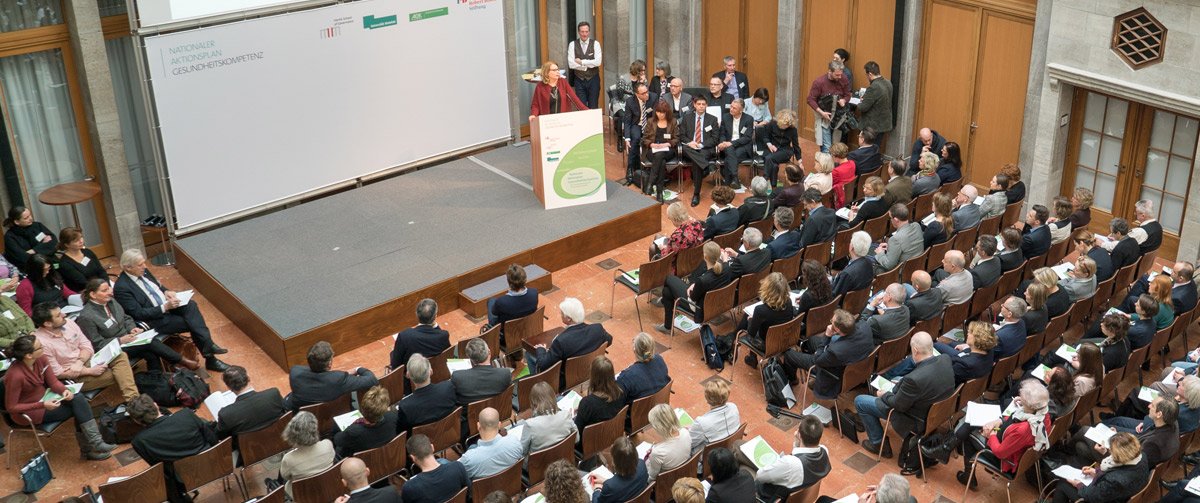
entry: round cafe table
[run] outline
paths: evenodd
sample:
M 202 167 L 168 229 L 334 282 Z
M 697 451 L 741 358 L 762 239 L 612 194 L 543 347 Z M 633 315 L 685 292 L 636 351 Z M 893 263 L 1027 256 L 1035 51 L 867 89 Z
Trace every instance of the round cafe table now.
M 80 223 L 76 204 L 90 200 L 101 193 L 101 185 L 92 179 L 87 181 L 69 182 L 55 185 L 39 193 L 38 200 L 43 204 L 55 206 L 70 205 L 74 221 L 75 227 L 80 227 Z

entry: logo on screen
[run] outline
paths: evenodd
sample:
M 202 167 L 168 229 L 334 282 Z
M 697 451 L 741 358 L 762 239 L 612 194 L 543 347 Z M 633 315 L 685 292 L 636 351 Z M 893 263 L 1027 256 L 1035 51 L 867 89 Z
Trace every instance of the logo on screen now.
M 373 15 L 368 15 L 363 18 L 363 29 L 374 29 L 397 25 L 397 16 L 395 15 L 377 17 Z
M 320 30 L 320 39 L 326 39 L 333 38 L 341 35 L 342 31 L 341 27 L 335 27 L 337 26 L 325 28 Z

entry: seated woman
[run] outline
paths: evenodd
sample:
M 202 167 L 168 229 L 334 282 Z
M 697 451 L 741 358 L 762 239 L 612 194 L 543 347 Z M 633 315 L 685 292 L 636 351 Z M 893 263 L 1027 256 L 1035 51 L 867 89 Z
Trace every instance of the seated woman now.
M 1070 218 L 1072 211 L 1070 200 L 1062 196 L 1056 196 L 1054 199 L 1054 206 L 1052 210 L 1054 212 L 1054 216 L 1048 219 L 1046 223 L 1050 231 L 1052 244 L 1057 244 L 1067 239 L 1071 236 L 1073 228 Z
M 1096 344 L 1089 342 L 1082 342 L 1078 345 L 1075 356 L 1065 367 L 1055 367 L 1064 369 L 1071 375 L 1076 397 L 1080 397 L 1094 389 L 1101 383 L 1104 375 L 1103 361 L 1100 348 Z
M 720 447 L 711 451 L 704 461 L 711 468 L 711 486 L 705 499 L 705 503 L 741 503 L 753 500 L 756 489 L 754 477 L 748 471 L 740 469 L 738 462 L 730 448 Z
M 710 410 L 696 419 L 689 429 L 691 440 L 691 454 L 699 453 L 707 444 L 721 440 L 735 433 L 741 424 L 740 412 L 736 404 L 728 402 L 730 390 L 729 384 L 720 378 L 707 381 L 704 385 L 704 395 L 706 403 L 710 406 Z
M 589 481 L 593 488 L 591 503 L 622 503 L 634 500 L 649 484 L 648 474 L 645 462 L 638 457 L 634 444 L 625 435 L 620 435 L 614 443 L 611 450 L 612 465 L 609 470 L 614 474 L 611 478 L 605 478 L 595 475 L 590 476 Z
M 333 439 L 336 455 L 340 458 L 350 457 L 356 453 L 383 446 L 395 438 L 398 433 L 398 421 L 397 412 L 390 407 L 391 403 L 389 392 L 383 387 L 376 385 L 360 395 L 358 409 L 362 416 L 343 431 L 338 432 Z
M 702 224 L 690 215 L 682 202 L 677 201 L 668 206 L 667 217 L 675 227 L 661 248 L 655 242 L 663 236 L 656 234 L 649 247 L 651 260 L 655 260 L 665 255 L 699 245 L 704 241 L 704 230 Z
M 1010 182 L 1008 188 L 1004 190 L 1008 204 L 1012 204 L 1023 200 L 1026 193 L 1026 187 L 1021 178 L 1022 172 L 1020 167 L 1015 164 L 1010 163 L 1001 168 L 1000 173 L 1005 174 L 1008 178 Z
M 333 465 L 335 454 L 333 444 L 329 439 L 321 440 L 319 436 L 317 419 L 311 412 L 300 411 L 290 420 L 283 433 L 283 439 L 293 448 L 284 454 L 279 467 L 280 479 L 285 482 L 285 492 L 290 498 L 292 495 L 292 482 L 321 472 Z
M 634 83 L 646 83 L 648 86 L 646 63 L 642 60 L 638 59 L 631 63 L 629 69 L 629 74 L 621 76 L 615 86 L 617 93 L 618 101 L 613 103 L 614 109 L 624 110 L 625 99 L 634 95 Z
M 5 396 L 5 409 L 17 425 L 40 425 L 47 422 L 58 422 L 75 418 L 76 439 L 82 456 L 90 460 L 101 460 L 110 458 L 116 446 L 103 442 L 89 403 L 85 397 L 73 393 L 55 377 L 54 372 L 50 370 L 48 357 L 44 355 L 41 342 L 31 335 L 24 335 L 16 339 L 7 353 L 13 359 L 13 363 L 4 376 Z M 43 401 L 47 390 L 57 393 L 60 397 Z
M 4 256 L 9 262 L 28 274 L 26 270 L 28 259 L 35 255 L 51 256 L 57 248 L 58 243 L 52 231 L 40 222 L 35 221 L 30 210 L 23 206 L 17 206 L 11 207 L 3 224 L 7 229 L 4 238 Z
M 835 195 L 834 200 L 834 208 L 840 208 L 844 206 L 848 196 L 853 196 L 853 194 L 846 194 L 844 188 L 846 184 L 856 179 L 856 163 L 852 160 L 848 160 L 849 148 L 843 143 L 838 143 L 831 145 L 829 152 L 836 166 L 832 172 L 832 189 Z
M 16 301 L 28 315 L 32 316 L 33 306 L 47 302 L 63 307 L 67 305 L 69 297 L 77 293 L 65 286 L 57 271 L 53 269 L 51 263 L 44 255 L 34 255 L 28 259 L 25 267 L 26 277 L 18 286 L 16 292 Z
M 1142 453 L 1141 444 L 1134 435 L 1127 433 L 1118 433 L 1110 438 L 1110 454 L 1103 459 L 1098 467 L 1086 466 L 1082 468 L 1083 474 L 1094 479 L 1088 486 L 1077 480 L 1058 480 L 1054 493 L 1053 503 L 1069 503 L 1079 501 L 1089 503 L 1125 501 L 1140 491 L 1146 484 L 1150 476 L 1150 468 Z
M 1102 420 L 1103 424 L 1117 431 L 1134 434 L 1142 445 L 1144 455 L 1148 464 L 1152 468 L 1174 456 L 1180 449 L 1178 421 L 1180 404 L 1171 396 L 1158 396 L 1149 404 L 1144 418 L 1137 418 L 1118 416 Z M 1082 461 L 1099 462 L 1109 452 L 1105 447 L 1086 438 L 1086 429 L 1080 429 L 1072 439 L 1075 455 Z
M 718 186 L 712 190 L 711 195 L 713 204 L 703 225 L 703 240 L 710 240 L 717 236 L 731 232 L 737 229 L 740 216 L 732 203 L 736 196 L 734 190 L 727 186 Z
M 1067 273 L 1067 278 L 1059 280 L 1058 285 L 1067 292 L 1069 301 L 1072 303 L 1092 297 L 1097 291 L 1097 279 L 1095 275 L 1095 262 L 1085 255 L 1077 258 L 1074 268 Z
M 1157 330 L 1161 330 L 1169 326 L 1174 319 L 1174 306 L 1171 295 L 1172 295 L 1173 281 L 1169 276 L 1162 274 L 1158 274 L 1150 283 L 1148 294 L 1159 303 L 1159 307 L 1158 314 L 1153 317 Z
M 963 450 L 964 470 L 957 473 L 957 480 L 965 486 L 973 462 L 977 455 L 988 463 L 999 467 L 1006 473 L 1015 473 L 1021 457 L 1028 448 L 1043 450 L 1049 446 L 1048 435 L 1052 422 L 1048 409 L 1048 391 L 1042 383 L 1035 379 L 1027 379 L 1021 382 L 1019 396 L 1013 400 L 1020 406 L 1012 415 L 1002 417 L 979 428 L 963 423 L 939 446 L 932 448 L 921 446 L 926 459 L 935 459 L 943 463 L 949 463 L 949 454 L 961 444 Z M 978 482 L 976 478 L 970 482 L 974 488 Z
M 803 168 L 799 164 L 785 163 L 783 166 L 785 177 L 787 181 L 787 186 L 774 192 L 771 201 L 772 207 L 795 207 L 801 203 L 803 194 L 807 187 L 803 182 L 804 173 Z
M 665 100 L 659 100 L 654 106 L 654 116 L 647 121 L 643 129 L 640 154 L 642 162 L 649 162 L 651 166 L 649 176 L 642 185 L 643 194 L 651 195 L 653 189 L 659 203 L 665 202 L 663 197 L 666 180 L 666 163 L 676 157 L 679 140 L 678 133 L 678 126 L 671 105 Z
M 962 178 L 962 159 L 959 145 L 955 142 L 946 142 L 942 148 L 940 154 L 940 160 L 936 169 L 937 174 L 941 184 L 945 184 L 955 182 Z
M 521 439 L 524 456 L 559 443 L 565 438 L 576 433 L 576 427 L 571 415 L 572 411 L 559 409 L 557 405 L 557 398 L 553 389 L 550 385 L 544 382 L 539 382 L 531 389 L 530 400 L 532 416 L 526 420 Z
M 113 297 L 112 288 L 106 279 L 91 279 L 85 286 L 81 295 L 84 303 L 83 309 L 75 320 L 80 329 L 89 339 L 94 350 L 99 350 L 117 338 L 120 344 L 132 343 L 143 330 Z M 143 358 L 149 370 L 163 370 L 160 359 L 164 359 L 173 365 L 179 365 L 194 371 L 199 368 L 199 362 L 185 357 L 157 339 L 151 339 L 148 343 L 122 348 L 132 358 Z
M 550 464 L 546 469 L 544 487 L 545 503 L 583 503 L 588 501 L 588 497 L 583 487 L 581 478 L 572 462 L 560 459 Z
M 954 346 L 940 342 L 933 343 L 938 353 L 949 356 L 953 367 L 956 385 L 962 384 L 972 379 L 989 375 L 995 360 L 993 356 L 993 350 L 998 342 L 993 327 L 989 323 L 976 321 L 969 324 L 966 333 L 965 343 Z M 893 379 L 904 376 L 911 372 L 916 366 L 911 356 L 909 356 L 883 374 L 888 379 Z
M 999 241 L 1002 241 L 1002 245 L 998 250 L 997 256 L 1001 261 L 1001 269 L 1002 273 L 1024 266 L 1025 261 L 1021 247 L 1022 237 L 1020 231 L 1014 228 L 1010 227 L 1002 230 L 999 235 Z
M 804 290 L 797 302 L 796 315 L 808 312 L 810 309 L 824 305 L 833 300 L 832 286 L 830 278 L 823 265 L 815 260 L 810 259 L 804 261 L 801 265 L 800 281 Z
M 1062 366 L 1057 366 L 1046 372 L 1046 385 L 1049 396 L 1049 413 L 1052 418 L 1056 418 L 1063 414 L 1071 412 L 1079 398 L 1071 374 Z
M 95 254 L 85 246 L 83 234 L 79 228 L 73 227 L 66 227 L 59 233 L 59 251 L 56 255 L 58 259 L 58 270 L 66 286 L 75 291 L 82 291 L 89 279 L 100 279 L 108 281 L 109 277 L 106 269 Z
M 1046 309 L 1047 289 L 1043 284 L 1034 282 L 1026 288 L 1024 298 L 1028 307 L 1022 318 L 1025 324 L 1027 335 L 1032 335 L 1044 331 L 1048 324 L 1049 319 L 1049 315 Z
M 1081 257 L 1086 256 L 1094 261 L 1096 268 L 1095 274 L 1097 282 L 1102 282 L 1107 280 L 1115 274 L 1115 270 L 1109 252 L 1101 247 L 1095 246 L 1095 237 L 1093 233 L 1084 228 L 1073 231 L 1072 238 L 1074 242 L 1074 252 Z
M 794 159 L 799 159 L 801 151 L 798 136 L 797 119 L 795 111 L 789 109 L 777 110 L 776 117 L 765 126 L 766 149 L 763 155 L 764 169 L 769 184 L 773 190 L 777 186 L 779 165 L 789 163 Z M 802 177 L 803 173 L 801 169 L 799 175 Z M 797 177 L 795 184 L 801 180 Z
M 1059 279 L 1058 274 L 1048 267 L 1042 267 L 1034 271 L 1034 281 L 1040 283 L 1046 287 L 1046 296 L 1045 307 L 1049 318 L 1051 319 L 1067 312 L 1072 304 L 1069 293 L 1064 289 L 1059 286 Z
M 663 287 L 661 300 L 664 310 L 664 321 L 654 328 L 663 333 L 670 333 L 670 327 L 673 321 L 675 301 L 679 298 L 690 299 L 696 306 L 696 318 L 700 320 L 703 316 L 703 298 L 708 292 L 728 285 L 733 279 L 721 261 L 721 248 L 717 243 L 710 241 L 703 245 L 703 255 L 704 263 L 689 275 L 689 283 L 677 276 L 668 276 Z M 684 271 L 677 271 L 678 275 Z
M 927 225 L 923 225 L 923 233 L 924 247 L 928 248 L 935 244 L 943 243 L 949 240 L 953 233 L 954 226 L 952 214 L 953 208 L 953 199 L 947 194 L 943 192 L 933 194 L 932 207 L 933 220 Z
M 1130 314 L 1118 312 L 1112 314 L 1127 318 L 1128 328 L 1126 332 L 1126 336 L 1132 351 L 1147 345 L 1151 342 L 1158 329 L 1155 322 L 1161 304 L 1148 294 L 1142 294 L 1134 304 L 1134 313 Z M 1101 325 L 1104 318 L 1100 319 L 1087 328 L 1081 340 L 1099 342 L 1104 336 Z
M 576 428 L 581 434 L 587 426 L 611 419 L 625 406 L 626 402 L 623 389 L 616 383 L 612 362 L 605 356 L 601 356 L 592 361 L 590 368 L 589 393 L 581 399 L 574 418 Z
M 649 481 L 653 482 L 661 472 L 668 471 L 678 467 L 687 461 L 691 456 L 691 440 L 689 431 L 681 427 L 674 409 L 668 404 L 658 404 L 648 413 L 648 422 L 662 440 L 652 445 L 647 462 L 647 468 Z
M 792 320 L 796 315 L 790 296 L 787 282 L 782 274 L 778 272 L 773 272 L 764 277 L 760 284 L 758 291 L 758 297 L 763 302 L 754 308 L 750 316 L 743 318 L 737 326 L 738 333 L 743 333 L 744 340 L 760 350 L 764 349 L 764 343 L 769 328 Z M 748 350 L 745 360 L 747 364 L 753 366 L 757 365 L 757 356 Z
M 866 179 L 862 187 L 864 198 L 858 203 L 850 206 L 850 220 L 842 224 L 842 228 L 853 228 L 859 224 L 886 214 L 888 209 L 882 198 L 885 192 L 885 185 L 882 178 L 875 175 Z
M 751 195 L 744 200 L 738 208 L 739 216 L 739 225 L 745 225 L 751 222 L 755 222 L 770 217 L 774 207 L 770 203 L 770 199 L 767 195 L 769 191 L 768 183 L 765 178 L 756 175 L 750 182 L 750 189 Z
M 1081 187 L 1077 187 L 1074 191 L 1070 201 L 1073 211 L 1069 218 L 1073 229 L 1085 229 L 1090 222 L 1091 216 L 1090 208 L 1094 200 L 1094 195 L 1092 191 L 1086 188 Z
M 623 389 L 626 403 L 631 403 L 637 399 L 652 395 L 662 389 L 670 380 L 667 366 L 661 355 L 656 354 L 656 343 L 650 335 L 645 333 L 639 333 L 634 337 L 632 347 L 635 358 L 635 362 L 621 372 L 617 380 L 618 385 Z
M 931 152 L 925 152 L 921 157 L 919 163 L 920 169 L 918 173 L 912 176 L 913 180 L 912 194 L 914 198 L 918 196 L 934 192 L 941 186 L 941 181 L 937 174 L 936 169 L 941 159 L 935 154 Z
M 818 152 L 814 154 L 814 172 L 809 174 L 803 179 L 803 188 L 815 188 L 823 194 L 830 192 L 833 186 L 832 174 L 834 169 L 834 164 L 832 156 L 827 153 Z

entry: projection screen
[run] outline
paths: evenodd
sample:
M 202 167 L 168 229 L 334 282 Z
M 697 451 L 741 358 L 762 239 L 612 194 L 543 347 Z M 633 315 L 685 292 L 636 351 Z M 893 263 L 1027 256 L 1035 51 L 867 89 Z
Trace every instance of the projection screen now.
M 367 0 L 145 38 L 145 58 L 178 233 L 210 225 L 228 216 L 266 208 L 279 201 L 436 156 L 507 139 L 510 134 L 502 6 L 500 0 Z

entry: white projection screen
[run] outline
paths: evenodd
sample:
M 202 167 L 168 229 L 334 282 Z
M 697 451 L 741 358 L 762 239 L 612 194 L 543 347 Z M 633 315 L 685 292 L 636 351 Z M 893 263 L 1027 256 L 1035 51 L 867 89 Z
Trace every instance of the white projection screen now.
M 228 216 L 266 208 L 279 201 L 436 156 L 507 139 L 510 134 L 503 20 L 501 0 L 365 0 L 356 2 L 145 38 L 146 61 L 178 233 L 209 226 Z

